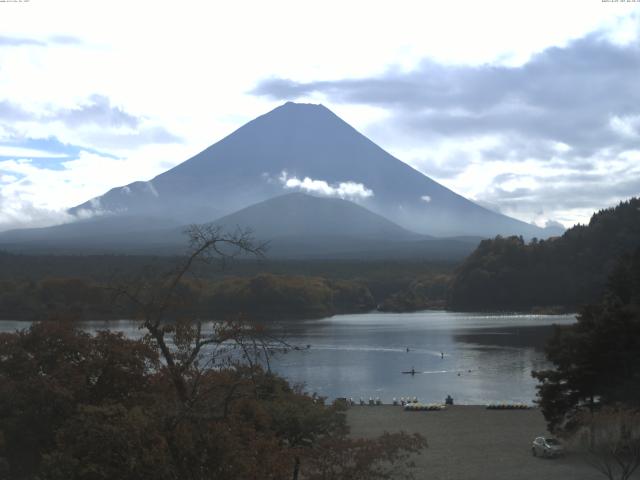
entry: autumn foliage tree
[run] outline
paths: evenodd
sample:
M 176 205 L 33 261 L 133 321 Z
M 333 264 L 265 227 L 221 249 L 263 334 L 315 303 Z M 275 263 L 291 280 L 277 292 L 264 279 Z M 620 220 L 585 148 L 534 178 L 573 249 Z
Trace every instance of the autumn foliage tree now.
M 205 323 L 189 315 L 189 299 L 182 288 L 185 281 L 198 281 L 191 275 L 198 262 L 209 259 L 228 259 L 240 254 L 262 254 L 262 248 L 254 245 L 247 231 L 229 235 L 212 226 L 198 226 L 190 230 L 191 248 L 183 263 L 166 275 L 141 277 L 137 281 L 113 286 L 111 293 L 134 308 L 144 336 L 137 341 L 106 330 L 93 336 L 80 330 L 72 321 L 51 321 L 33 324 L 28 330 L 0 335 L 0 467 L 5 464 L 10 479 L 76 480 L 119 479 L 131 480 L 276 479 L 328 479 L 389 478 L 392 464 L 410 474 L 410 456 L 426 446 L 423 437 L 392 433 L 375 440 L 358 440 L 349 438 L 344 412 L 294 388 L 269 370 L 268 359 L 274 348 L 287 348 L 264 329 L 233 317 L 229 321 Z

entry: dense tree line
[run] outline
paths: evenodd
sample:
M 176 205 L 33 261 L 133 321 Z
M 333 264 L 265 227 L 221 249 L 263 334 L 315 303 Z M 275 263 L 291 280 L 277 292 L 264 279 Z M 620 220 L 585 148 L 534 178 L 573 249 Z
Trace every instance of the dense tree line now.
M 204 300 L 206 310 L 224 313 L 243 312 L 254 318 L 285 318 L 295 316 L 299 318 L 317 318 L 342 313 L 369 311 L 375 308 L 373 297 L 365 285 L 351 281 L 329 281 L 320 277 L 290 276 L 279 276 L 263 274 L 250 278 L 236 278 L 217 283 L 207 293 Z
M 578 225 L 568 230 L 562 237 L 545 240 L 534 239 L 527 244 L 521 237 L 503 237 L 482 241 L 478 247 L 457 270 L 449 294 L 449 307 L 456 310 L 530 310 L 535 308 L 572 310 L 585 303 L 591 303 L 598 298 L 604 290 L 607 279 L 620 256 L 631 252 L 640 245 L 640 199 L 634 198 L 615 207 L 597 212 L 592 217 L 588 225 Z
M 592 411 L 604 407 L 625 407 L 640 410 L 640 247 L 631 255 L 625 256 L 616 266 L 609 279 L 605 295 L 600 303 L 585 306 L 580 309 L 577 324 L 557 328 L 554 336 L 547 345 L 546 355 L 555 368 L 534 373 L 541 383 L 539 387 L 540 405 L 552 431 L 570 431 L 580 424 L 580 414 L 586 410 Z
M 104 285 L 78 278 L 45 278 L 39 281 L 27 281 L 23 280 L 11 281 L 5 280 L 0 282 L 0 319 L 17 320 L 32 320 L 45 319 L 52 316 L 66 315 L 77 319 L 97 319 L 112 318 L 118 316 L 118 311 Z
M 373 297 L 366 286 L 356 281 L 338 280 L 331 281 L 320 277 L 290 276 L 263 274 L 252 277 L 231 277 L 218 281 L 206 281 L 191 279 L 180 286 L 183 298 L 189 298 L 188 305 L 184 305 L 182 310 L 203 318 L 222 318 L 230 314 L 243 314 L 256 320 L 267 320 L 293 318 L 316 318 L 342 313 L 369 311 L 375 308 Z M 78 319 L 92 319 L 133 318 L 133 306 L 124 299 L 114 301 L 112 287 L 110 283 L 99 283 L 80 278 L 46 278 L 39 281 L 0 281 L 0 319 L 35 320 L 63 314 Z
M 228 311 L 227 302 L 250 309 L 252 314 L 275 314 L 286 317 L 309 318 L 335 314 L 370 310 L 381 304 L 385 310 L 412 310 L 443 306 L 447 297 L 447 286 L 454 264 L 417 261 L 382 260 L 360 261 L 338 260 L 252 260 L 247 258 L 231 262 L 231 269 L 213 265 L 199 265 L 196 271 L 198 280 L 187 287 L 202 296 L 199 308 L 215 313 Z M 12 254 L 0 251 L 0 319 L 28 319 L 45 318 L 53 310 L 64 309 L 76 317 L 98 319 L 128 316 L 127 309 L 122 306 L 115 308 L 105 288 L 124 279 L 144 276 L 157 276 L 174 268 L 180 261 L 179 257 L 120 255 L 28 255 Z M 244 300 L 254 300 L 255 309 L 249 305 L 239 305 Z M 282 295 L 285 291 L 292 294 L 286 298 Z
M 381 299 L 404 288 L 417 277 L 429 273 L 437 274 L 450 273 L 457 263 L 429 261 L 419 259 L 403 260 L 372 259 L 368 260 L 331 259 L 313 260 L 271 259 L 267 250 L 264 259 L 241 258 L 226 262 L 226 268 L 220 268 L 220 264 L 199 265 L 197 273 L 200 278 L 212 281 L 223 280 L 231 275 L 235 277 L 253 277 L 260 274 L 321 277 L 330 280 L 358 280 L 367 286 L 376 299 Z M 85 255 L 19 254 L 0 251 L 0 281 L 11 280 L 36 281 L 45 278 L 80 278 L 100 283 L 106 283 L 116 278 L 137 276 L 145 270 L 154 275 L 171 270 L 180 262 L 181 258 L 176 256 L 130 255 Z
M 249 276 L 227 276 L 220 278 L 195 278 L 182 284 L 183 294 L 192 300 L 185 309 L 202 318 L 220 318 L 232 313 L 242 313 L 252 318 L 263 320 L 324 317 L 342 313 L 367 312 L 379 307 L 386 311 L 411 311 L 429 308 L 444 308 L 450 274 L 435 272 L 423 274 L 412 280 L 404 276 L 386 279 L 378 277 L 346 279 L 301 275 L 278 275 L 266 273 Z M 35 320 L 63 314 L 78 319 L 94 319 L 133 318 L 132 306 L 126 302 L 115 302 L 110 287 L 121 280 L 107 279 L 98 281 L 85 277 L 46 277 L 38 280 L 28 279 L 0 280 L 0 319 L 17 320 Z M 375 298 L 372 290 L 378 294 Z
M 380 311 L 408 312 L 429 309 L 445 309 L 448 292 L 450 287 L 451 275 L 443 273 L 433 273 L 429 275 L 421 275 L 414 280 L 405 288 L 388 296 L 378 307 Z

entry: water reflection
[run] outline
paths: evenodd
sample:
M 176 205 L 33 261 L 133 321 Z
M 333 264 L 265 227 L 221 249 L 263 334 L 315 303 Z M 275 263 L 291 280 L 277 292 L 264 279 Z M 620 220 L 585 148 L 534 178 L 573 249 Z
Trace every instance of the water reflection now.
M 301 322 L 283 327 L 289 342 L 312 346 L 309 351 L 295 352 L 277 358 L 271 365 L 290 380 L 305 383 L 308 391 L 331 397 L 379 397 L 388 402 L 394 397 L 415 396 L 426 402 L 441 402 L 450 393 L 458 403 L 474 404 L 501 401 L 531 402 L 535 396 L 535 382 L 530 371 L 547 367 L 541 347 L 553 331 L 552 324 L 566 324 L 575 322 L 574 316 L 495 315 L 440 312 L 421 312 L 409 314 L 384 314 L 346 315 L 315 322 Z M 418 373 L 410 375 L 400 373 L 413 369 Z
M 535 382 L 530 371 L 547 367 L 542 350 L 545 341 L 552 333 L 554 324 L 569 324 L 575 321 L 574 316 L 506 315 L 467 314 L 429 311 L 405 314 L 375 313 L 337 316 L 322 320 L 289 322 L 273 325 L 274 334 L 301 349 L 278 354 L 270 363 L 273 369 L 295 383 L 305 383 L 307 391 L 333 398 L 343 396 L 357 398 L 379 397 L 389 403 L 393 397 L 414 396 L 425 402 L 442 402 L 449 393 L 457 403 L 478 404 L 501 401 L 531 402 L 535 396 Z M 84 327 L 89 331 L 108 329 L 123 331 L 130 338 L 138 338 L 143 334 L 135 321 L 122 320 L 114 322 L 84 322 Z M 0 331 L 10 331 L 27 326 L 22 322 L 0 322 Z M 400 373 L 414 368 L 416 375 Z

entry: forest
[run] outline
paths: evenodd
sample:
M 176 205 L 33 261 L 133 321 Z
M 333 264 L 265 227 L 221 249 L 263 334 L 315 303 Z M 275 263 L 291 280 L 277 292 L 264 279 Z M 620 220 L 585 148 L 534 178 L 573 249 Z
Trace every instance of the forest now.
M 607 278 L 621 257 L 634 251 L 640 244 L 640 198 L 633 198 L 612 208 L 599 211 L 593 215 L 588 225 L 577 225 L 566 231 L 561 237 L 525 242 L 522 237 L 499 237 L 482 241 L 478 247 L 456 270 L 449 293 L 448 306 L 452 310 L 513 311 L 575 311 L 581 305 L 595 302 L 605 289 Z
M 267 254 L 263 260 L 239 260 L 224 264 L 218 263 L 199 265 L 192 276 L 181 287 L 191 300 L 189 311 L 203 318 L 219 318 L 237 312 L 256 320 L 319 318 L 336 314 L 370 311 L 375 309 L 401 311 L 444 306 L 453 264 L 422 261 L 415 262 L 397 261 L 272 261 Z M 0 319 L 19 320 L 35 320 L 62 313 L 81 319 L 130 318 L 133 313 L 131 305 L 113 299 L 113 288 L 121 284 L 164 274 L 180 263 L 180 257 L 168 257 L 101 255 L 92 256 L 20 255 L 0 252 Z
M 640 245 L 640 199 L 633 198 L 612 208 L 596 212 L 587 225 L 576 225 L 560 237 L 526 242 L 522 237 L 498 237 L 482 241 L 474 252 L 460 264 L 425 260 L 276 260 L 268 258 L 268 251 L 259 259 L 245 259 L 199 266 L 181 287 L 191 300 L 189 311 L 203 318 L 222 318 L 234 312 L 258 320 L 320 318 L 336 314 L 362 312 L 374 310 L 403 312 L 427 309 L 447 309 L 457 311 L 521 311 L 545 313 L 575 312 L 581 305 L 593 302 L 605 290 L 607 279 L 620 258 Z M 142 278 L 162 275 L 181 262 L 178 256 L 70 255 L 25 255 L 0 252 L 0 319 L 33 320 L 63 313 L 81 319 L 131 318 L 133 310 L 125 301 L 114 302 L 112 293 L 115 286 Z

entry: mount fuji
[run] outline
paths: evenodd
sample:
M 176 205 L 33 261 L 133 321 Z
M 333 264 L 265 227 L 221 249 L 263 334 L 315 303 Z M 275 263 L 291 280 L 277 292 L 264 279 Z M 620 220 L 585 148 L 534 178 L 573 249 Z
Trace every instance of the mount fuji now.
M 322 202 L 338 198 L 358 205 L 363 218 L 354 224 L 362 228 L 362 236 L 371 238 L 371 230 L 384 225 L 387 231 L 408 232 L 435 237 L 492 237 L 499 234 L 543 238 L 555 233 L 487 209 L 457 194 L 389 154 L 322 105 L 300 104 L 288 102 L 253 120 L 193 157 L 148 181 L 140 181 L 116 188 L 68 210 L 79 221 L 63 226 L 0 233 L 0 244 L 33 241 L 54 237 L 59 244 L 66 238 L 84 238 L 107 231 L 110 238 L 125 236 L 134 228 L 137 234 L 148 224 L 150 229 L 173 228 L 177 225 L 215 221 L 251 206 L 294 192 L 308 193 L 319 200 L 307 203 L 310 217 Z M 315 226 L 329 236 L 339 234 L 331 222 Z M 279 202 L 274 202 L 269 212 L 277 217 Z M 352 238 L 358 237 L 357 229 L 351 228 L 349 234 Z

